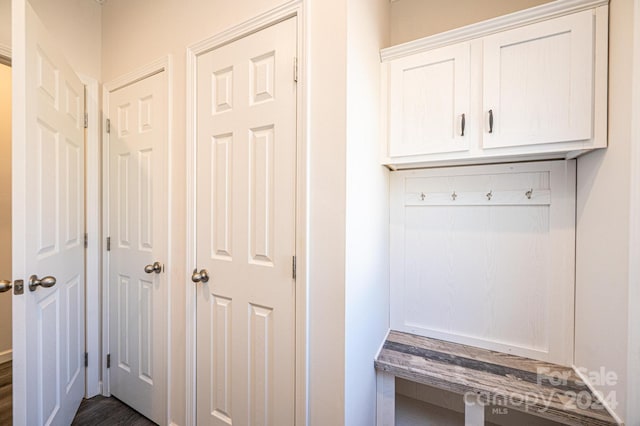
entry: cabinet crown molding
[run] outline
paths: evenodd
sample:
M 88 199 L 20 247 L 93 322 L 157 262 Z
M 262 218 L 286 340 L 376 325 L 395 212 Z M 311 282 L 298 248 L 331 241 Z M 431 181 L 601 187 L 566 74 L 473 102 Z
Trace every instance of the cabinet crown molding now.
M 387 48 L 381 50 L 380 55 L 383 63 L 391 60 L 456 43 L 472 40 L 499 32 L 550 19 L 599 7 L 608 5 L 610 0 L 557 0 L 538 6 L 469 25 Z

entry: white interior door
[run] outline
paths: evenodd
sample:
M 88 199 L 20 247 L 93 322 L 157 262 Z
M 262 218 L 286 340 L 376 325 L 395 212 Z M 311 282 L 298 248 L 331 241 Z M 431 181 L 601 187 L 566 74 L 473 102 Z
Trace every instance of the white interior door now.
M 196 227 L 196 267 L 208 271 L 209 281 L 197 283 L 197 425 L 292 425 L 294 421 L 295 324 L 295 280 L 292 275 L 292 263 L 295 252 L 296 92 L 294 69 L 296 50 L 296 20 L 292 18 L 199 56 L 197 67 L 197 112 Z
M 110 393 L 158 424 L 166 423 L 166 332 L 167 328 L 166 279 L 164 264 L 166 256 L 167 227 L 166 192 L 165 177 L 167 172 L 164 168 L 167 136 L 166 75 L 163 71 L 109 93 L 108 108 L 110 120 L 109 145 L 109 231 L 110 238 L 109 265 L 109 309 Z
M 69 425 L 84 394 L 84 233 L 84 86 L 59 52 L 28 3 L 13 1 L 13 133 L 12 146 L 13 212 L 12 216 L 13 236 L 13 275 L 15 280 L 24 280 L 23 295 L 18 290 L 18 282 L 14 282 L 13 309 L 13 387 L 14 425 Z

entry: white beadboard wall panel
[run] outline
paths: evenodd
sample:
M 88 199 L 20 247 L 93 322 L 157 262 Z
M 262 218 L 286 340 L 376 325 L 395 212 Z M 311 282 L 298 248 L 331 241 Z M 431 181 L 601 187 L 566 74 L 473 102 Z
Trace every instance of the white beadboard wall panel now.
M 573 343 L 575 168 L 574 162 L 560 161 L 392 172 L 391 209 L 391 328 L 413 333 L 566 364 L 573 361 Z
M 411 296 L 403 298 L 403 328 L 430 330 L 439 334 L 452 334 L 547 352 L 549 339 L 545 311 L 545 303 L 530 303 L 531 300 L 548 301 L 550 291 L 549 206 L 462 206 L 418 207 L 412 206 L 405 211 L 405 294 Z M 512 322 L 515 318 L 525 320 L 515 328 Z

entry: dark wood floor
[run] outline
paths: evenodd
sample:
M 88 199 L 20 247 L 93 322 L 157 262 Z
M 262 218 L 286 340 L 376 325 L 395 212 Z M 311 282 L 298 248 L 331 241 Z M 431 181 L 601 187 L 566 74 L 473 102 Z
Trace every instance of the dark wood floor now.
M 151 426 L 155 424 L 115 398 L 107 398 L 103 396 L 97 396 L 87 400 L 83 400 L 72 424 L 74 426 L 97 426 L 120 425 L 143 426 Z
M 87 400 L 83 400 L 72 424 L 76 426 L 103 426 L 120 425 L 143 426 L 151 426 L 155 424 L 115 398 L 108 398 L 101 396 L 97 396 Z M 12 425 L 12 361 L 0 364 L 0 426 L 8 426 Z
M 12 362 L 11 361 L 0 364 L 0 425 L 4 426 L 12 424 Z

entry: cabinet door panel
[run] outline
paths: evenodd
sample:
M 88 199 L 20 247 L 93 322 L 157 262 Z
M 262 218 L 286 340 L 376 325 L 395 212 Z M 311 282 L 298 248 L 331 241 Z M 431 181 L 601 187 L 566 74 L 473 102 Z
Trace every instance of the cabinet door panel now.
M 399 156 L 464 151 L 469 149 L 468 137 L 462 135 L 462 113 L 468 120 L 470 75 L 469 60 L 469 43 L 464 43 L 447 47 L 400 59 L 390 64 L 390 135 L 389 156 Z
M 593 75 L 594 53 L 593 33 L 595 20 L 592 10 L 559 18 L 500 33 L 485 38 L 483 44 L 484 68 L 484 88 L 483 92 L 485 120 L 483 135 L 483 147 L 488 148 L 555 143 L 592 139 Z M 493 112 L 493 127 L 490 133 L 489 110 Z

